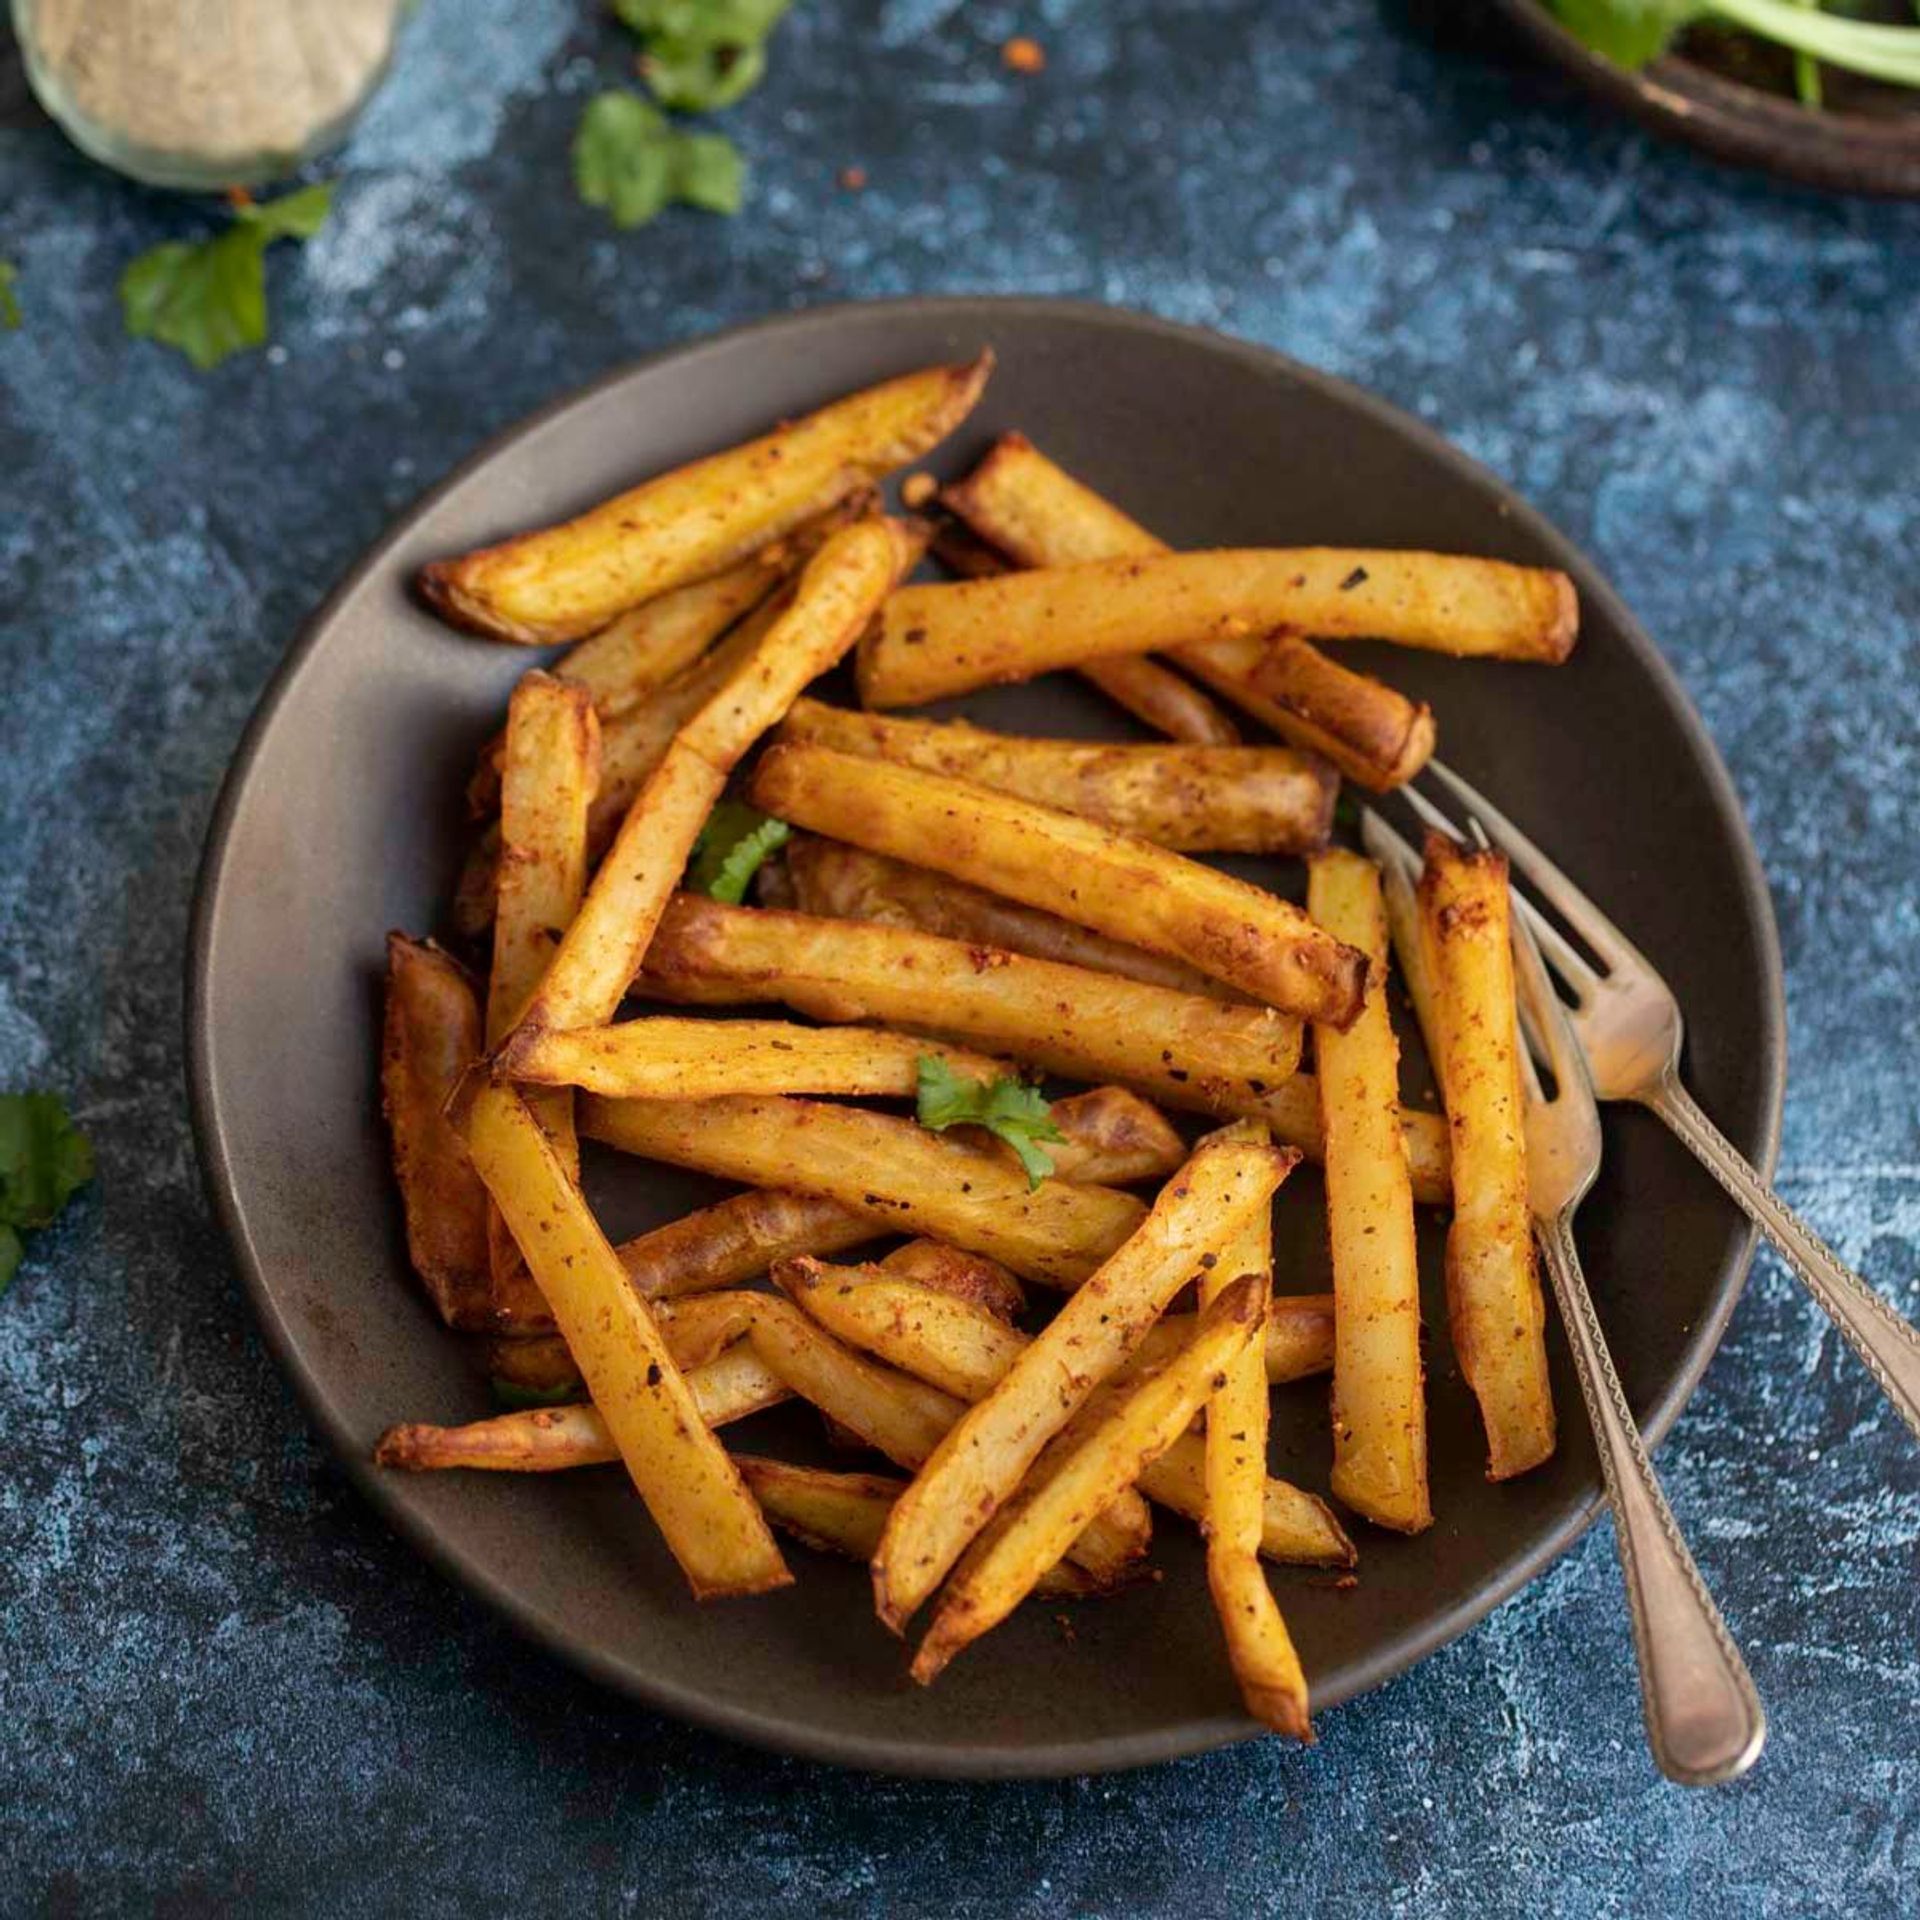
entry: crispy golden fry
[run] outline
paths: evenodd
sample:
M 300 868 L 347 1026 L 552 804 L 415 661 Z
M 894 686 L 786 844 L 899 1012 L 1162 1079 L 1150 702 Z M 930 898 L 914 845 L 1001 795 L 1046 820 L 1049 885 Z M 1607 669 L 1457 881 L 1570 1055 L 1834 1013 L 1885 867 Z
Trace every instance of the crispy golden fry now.
M 588 811 L 597 779 L 599 728 L 588 694 L 536 671 L 523 676 L 510 701 L 502 786 L 500 871 L 487 1012 L 487 1041 L 492 1047 L 511 1029 L 543 976 L 561 934 L 577 912 L 586 881 Z M 580 1166 L 569 1091 L 548 1088 L 531 1097 L 530 1104 L 575 1180 Z M 497 1289 L 528 1286 L 524 1262 L 496 1208 L 488 1208 L 489 1255 Z
M 1489 1477 L 1499 1481 L 1523 1473 L 1551 1456 L 1555 1446 L 1555 1418 L 1544 1345 L 1544 1309 L 1531 1226 L 1511 955 L 1507 861 L 1498 851 L 1467 852 L 1445 835 L 1428 834 L 1419 896 L 1422 937 L 1431 962 L 1451 1135 L 1454 1214 L 1446 1251 L 1449 1318 L 1457 1360 L 1481 1407 L 1490 1443 Z
M 459 1116 L 474 1165 L 514 1234 L 639 1492 L 698 1597 L 766 1591 L 791 1580 L 763 1516 L 711 1433 L 645 1304 L 633 1287 L 536 1116 L 512 1088 L 490 1084 L 468 1089 Z
M 1378 1524 L 1413 1533 L 1431 1525 L 1413 1197 L 1398 1120 L 1398 1049 L 1386 997 L 1387 928 L 1378 870 L 1364 857 L 1338 848 L 1315 857 L 1310 869 L 1309 907 L 1318 921 L 1371 956 L 1367 1005 L 1348 1032 L 1316 1031 L 1320 1094 L 1326 1137 L 1325 1181 L 1337 1314 L 1333 1410 L 1334 1462 L 1331 1485 L 1337 1498 Z
M 585 1397 L 585 1389 L 563 1339 L 556 1334 L 496 1336 L 486 1343 L 487 1373 L 497 1385 L 543 1403 L 556 1403 L 569 1396 Z
M 603 1416 L 594 1405 L 584 1404 L 526 1409 L 455 1427 L 405 1423 L 386 1430 L 375 1448 L 374 1463 L 394 1470 L 417 1471 L 461 1469 L 514 1472 L 545 1472 L 616 1463 L 621 1457 Z M 712 1429 L 727 1425 L 791 1397 L 744 1342 L 686 1375 L 686 1384 L 705 1423 Z
M 1220 871 L 1068 813 L 931 773 L 804 744 L 775 745 L 760 762 L 752 787 L 756 805 L 779 817 L 898 858 L 911 857 L 967 881 L 1064 915 L 1110 936 L 1184 961 L 1284 1012 L 1342 1023 L 1358 1011 L 1365 959 L 1324 935 L 1293 905 Z
M 1126 557 L 1010 573 L 1000 577 L 905 588 L 891 600 L 857 657 L 862 704 L 877 708 L 917 704 L 1106 657 L 1178 649 L 1224 637 L 1283 629 L 1324 638 L 1376 638 L 1450 654 L 1558 663 L 1568 657 L 1578 626 L 1573 584 L 1564 573 L 1491 560 L 1411 551 L 1300 548 L 1228 550 Z
M 1269 1384 L 1286 1384 L 1330 1371 L 1334 1361 L 1335 1323 L 1333 1295 L 1329 1294 L 1276 1297 L 1269 1302 L 1263 1338 L 1265 1374 Z M 1192 1315 L 1169 1313 L 1151 1328 L 1136 1353 L 1134 1364 L 1145 1366 L 1161 1364 L 1192 1336 Z
M 1013 1164 L 922 1129 L 911 1121 L 852 1107 L 771 1097 L 748 1097 L 706 1102 L 615 1101 L 589 1096 L 579 1107 L 581 1133 L 630 1152 L 762 1186 L 826 1195 L 874 1222 L 879 1232 L 926 1234 L 998 1260 L 1023 1278 L 1061 1287 L 1076 1286 L 1129 1236 L 1146 1211 L 1130 1194 L 1054 1178 L 1032 1191 Z
M 818 917 L 857 920 L 918 929 L 977 946 L 997 948 L 1111 974 L 1184 993 L 1237 1000 L 1235 992 L 1184 963 L 1115 941 L 1060 917 L 904 862 L 821 836 L 797 833 L 785 848 L 784 868 L 794 888 L 793 909 Z
M 996 1261 L 925 1238 L 908 1241 L 888 1254 L 871 1270 L 969 1303 L 1009 1325 L 1026 1309 L 1025 1294 L 1016 1277 Z
M 1180 1288 L 1220 1254 L 1256 1210 L 1263 1208 L 1297 1156 L 1234 1137 L 1229 1131 L 1204 1140 L 1184 1169 L 1171 1180 L 1138 1230 L 1065 1304 L 1047 1328 L 1020 1353 L 994 1392 L 968 1412 L 931 1458 L 896 1508 L 874 1566 L 876 1608 L 883 1621 L 898 1632 L 949 1571 L 965 1546 L 1015 1489 L 1039 1452 L 1095 1388 L 1125 1362 Z
M 829 1255 L 868 1242 L 896 1229 L 821 1196 L 777 1190 L 748 1190 L 622 1243 L 615 1250 L 636 1289 L 646 1298 L 673 1297 L 734 1286 L 764 1274 L 777 1260 L 803 1253 Z
M 878 1366 L 835 1341 L 788 1302 L 759 1294 L 751 1338 L 754 1352 L 785 1385 L 863 1443 L 910 1470 L 920 1466 L 963 1412 L 961 1404 L 921 1381 L 890 1368 Z M 1147 1549 L 1151 1522 L 1139 1497 L 1123 1493 L 1092 1516 L 1083 1534 L 1062 1552 L 1104 1580 L 1116 1579 Z
M 965 1049 L 872 1027 L 815 1028 L 782 1021 L 742 1020 L 720 1022 L 654 1015 L 605 1027 L 568 1030 L 524 1029 L 496 1057 L 496 1070 L 508 1079 L 617 1097 L 698 1100 L 741 1094 L 822 1094 L 910 1099 L 917 1092 L 919 1059 L 936 1057 L 961 1076 L 992 1081 L 1009 1073 L 1008 1063 Z
M 1260 1551 L 1262 1557 L 1280 1564 L 1348 1568 L 1358 1561 L 1357 1551 L 1328 1504 L 1284 1480 L 1268 1477 L 1264 1489 Z M 1205 1448 L 1201 1434 L 1183 1434 L 1141 1471 L 1138 1486 L 1151 1500 L 1204 1526 L 1206 1511 Z
M 1283 634 L 1229 637 L 1202 642 L 1182 652 L 1183 662 L 1212 686 L 1286 738 L 1327 758 L 1346 776 L 1375 791 L 1389 791 L 1415 776 L 1433 754 L 1436 732 L 1431 708 L 1335 661 L 1299 636 Z
M 648 1304 L 664 1345 L 684 1373 L 704 1365 L 748 1336 L 759 1304 L 766 1297 L 758 1291 L 727 1289 L 695 1294 L 676 1299 L 655 1299 Z
M 1088 663 L 1079 669 L 1081 675 L 1150 728 L 1172 739 L 1203 745 L 1225 746 L 1239 743 L 1240 733 L 1230 718 L 1193 684 L 1147 656 L 1123 656 Z M 932 543 L 937 558 L 961 579 L 997 576 L 1008 569 L 1008 558 L 959 522 L 947 519 L 936 528 Z
M 957 942 L 898 927 L 741 908 L 682 893 L 665 913 L 638 990 L 666 998 L 778 999 L 817 1019 L 909 1023 L 993 1048 L 1047 1071 L 1079 1078 L 1123 1080 L 1172 1105 L 1216 1112 L 1263 1112 L 1269 1097 L 1298 1068 L 1300 1023 L 1263 1007 L 1188 995 L 1080 968 Z
M 1012 1498 L 989 1519 L 957 1568 L 911 1666 L 914 1680 L 928 1685 L 959 1651 L 1006 1618 L 1084 1525 L 1084 1519 L 1138 1479 L 1142 1468 L 1171 1445 L 1255 1336 L 1259 1326 L 1259 1289 L 1248 1276 L 1230 1283 L 1201 1318 L 1192 1343 L 1165 1366 L 1144 1375 L 1081 1429 L 1062 1434 Z M 910 1488 L 894 1508 L 874 1566 L 883 1567 L 899 1516 L 912 1496 Z M 1304 1681 L 1298 1689 L 1304 1722 Z
M 1414 882 L 1394 864 L 1382 868 L 1382 886 L 1392 954 L 1428 1053 L 1428 1066 L 1435 1086 L 1444 1094 L 1444 1063 L 1441 1056 L 1437 999 Z
M 885 718 L 804 699 L 796 702 L 777 736 L 949 775 L 1070 812 L 1176 850 L 1297 854 L 1326 844 L 1338 780 L 1327 763 L 1284 747 L 1136 745 L 1022 738 L 993 733 L 966 724 Z
M 1351 777 L 1379 791 L 1410 778 L 1433 752 L 1432 713 L 1374 679 L 1337 665 L 1303 639 L 1248 632 L 1196 641 L 1177 650 L 1179 664 L 1295 745 L 1324 754 Z M 1039 453 L 1022 435 L 1006 435 L 967 479 L 947 491 L 950 504 L 978 530 L 1027 567 L 1063 567 L 1094 561 L 1166 554 L 1165 545 Z M 1273 664 L 1264 683 L 1256 671 L 1271 658 Z
M 1059 1177 L 1086 1183 L 1120 1185 L 1168 1176 L 1186 1160 L 1185 1140 L 1157 1108 L 1124 1086 L 1097 1086 L 1086 1092 L 1051 1103 L 1051 1117 L 1066 1139 L 1049 1147 Z M 985 1147 L 993 1136 L 977 1132 L 978 1143 Z
M 544 1301 L 524 1271 L 496 1282 L 489 1259 L 486 1190 L 470 1164 L 464 1143 L 444 1115 L 445 1102 L 480 1051 L 483 1028 L 475 990 L 464 968 L 433 944 L 390 932 L 387 942 L 387 973 L 381 1071 L 382 1103 L 391 1134 L 393 1162 L 405 1213 L 410 1261 L 445 1323 L 462 1331 L 538 1331 L 553 1325 Z
M 1296 1649 L 1259 1563 L 1264 1518 L 1269 1416 L 1267 1367 L 1258 1345 L 1250 1342 L 1223 1365 L 1206 1406 L 1205 1452 L 1207 1565 L 1210 1590 L 1247 1711 L 1273 1730 L 1304 1741 L 1311 1738 L 1307 1685 Z M 1253 1287 L 1253 1311 L 1264 1322 L 1272 1281 L 1272 1221 L 1265 1210 L 1248 1223 L 1231 1256 L 1199 1279 L 1200 1335 L 1231 1287 Z
M 930 368 L 844 398 L 767 436 L 670 472 L 607 501 L 572 521 L 426 567 L 421 576 L 421 591 L 448 619 L 492 638 L 535 643 L 580 638 L 653 597 L 727 568 L 931 448 L 970 412 L 992 367 L 990 353 L 969 365 Z
M 843 654 L 910 558 L 908 537 L 889 521 L 874 519 L 841 530 L 826 541 L 801 578 L 792 606 L 712 698 L 681 729 L 632 805 L 526 1016 L 530 1025 L 566 1028 L 606 1025 L 623 996 L 702 825 L 732 768 L 764 731 L 778 721 L 804 686 Z

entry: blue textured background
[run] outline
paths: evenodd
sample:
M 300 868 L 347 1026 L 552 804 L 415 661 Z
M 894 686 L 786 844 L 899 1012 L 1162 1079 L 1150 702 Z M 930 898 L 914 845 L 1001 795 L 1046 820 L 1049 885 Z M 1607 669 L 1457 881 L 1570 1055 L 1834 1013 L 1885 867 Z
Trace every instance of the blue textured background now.
M 0 1905 L 26 1912 L 1194 1913 L 1895 1914 L 1920 1874 L 1920 1474 L 1913 1451 L 1830 1331 L 1768 1257 L 1662 1467 L 1772 1712 L 1772 1745 L 1755 1777 L 1704 1797 L 1661 1784 L 1644 1756 L 1611 1544 L 1604 1527 L 1478 1632 L 1378 1694 L 1328 1717 L 1312 1754 L 1265 1744 L 1143 1775 L 1047 1786 L 957 1788 L 843 1776 L 741 1750 L 608 1699 L 519 1642 L 385 1535 L 321 1452 L 258 1341 L 199 1188 L 183 1110 L 180 963 L 193 867 L 220 775 L 255 697 L 304 613 L 395 510 L 478 440 L 540 402 L 649 348 L 789 304 L 915 291 L 992 289 L 1086 295 L 1224 327 L 1357 379 L 1423 415 L 1511 479 L 1597 556 L 1677 663 L 1734 770 L 1773 882 L 1787 957 L 1793 1065 L 1781 1184 L 1907 1313 L 1920 1312 L 1915 669 L 1920 451 L 1920 209 L 1821 199 L 1724 172 L 1604 119 L 1450 8 L 1212 0 L 1040 0 L 1018 9 L 948 0 L 799 0 L 764 88 L 728 118 L 757 169 L 751 208 L 731 224 L 683 214 L 623 237 L 571 198 L 565 149 L 584 94 L 620 72 L 619 38 L 576 0 L 430 0 L 340 166 L 335 220 L 271 266 L 276 346 L 205 377 L 118 330 L 113 281 L 136 249 L 203 228 L 203 208 L 128 188 L 86 164 L 37 116 L 0 50 L 0 254 L 19 263 L 27 325 L 0 349 L 0 1084 L 63 1088 L 101 1149 L 98 1184 L 35 1249 L 0 1313 Z M 1043 77 L 1007 76 L 996 48 L 1014 30 L 1048 45 Z

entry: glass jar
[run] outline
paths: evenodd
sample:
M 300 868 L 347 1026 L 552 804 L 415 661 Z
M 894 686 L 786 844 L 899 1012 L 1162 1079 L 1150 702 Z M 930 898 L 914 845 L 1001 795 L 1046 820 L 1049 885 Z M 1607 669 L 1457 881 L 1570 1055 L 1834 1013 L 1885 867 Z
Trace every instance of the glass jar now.
M 406 0 L 11 0 L 28 82 L 44 108 L 82 150 L 103 163 L 151 185 L 200 190 L 259 185 L 286 175 L 342 137 L 386 70 Z

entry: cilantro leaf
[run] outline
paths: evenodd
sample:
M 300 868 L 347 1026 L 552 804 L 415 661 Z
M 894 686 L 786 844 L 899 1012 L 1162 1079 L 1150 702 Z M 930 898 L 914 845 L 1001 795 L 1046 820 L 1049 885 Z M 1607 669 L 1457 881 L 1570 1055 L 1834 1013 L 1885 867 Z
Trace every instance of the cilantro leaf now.
M 275 238 L 308 239 L 320 229 L 330 208 L 332 187 L 317 184 L 268 203 L 241 205 L 227 230 L 200 243 L 168 242 L 141 254 L 126 268 L 120 283 L 124 325 L 130 337 L 154 339 L 180 351 L 201 371 L 209 370 L 234 352 L 264 344 L 268 330 L 264 253 Z
M 1664 52 L 1676 32 L 1709 10 L 1698 0 L 1549 0 L 1551 9 L 1565 27 L 1590 48 L 1625 67 L 1636 70 Z
M 93 1177 L 94 1161 L 90 1143 L 72 1123 L 59 1096 L 38 1092 L 0 1095 L 0 1291 L 4 1291 L 25 1253 L 18 1229 L 50 1225 L 76 1190 Z
M 724 799 L 716 805 L 696 841 L 686 878 L 687 887 L 726 904 L 743 903 L 748 885 L 764 861 L 787 842 L 792 833 L 788 823 L 762 813 L 743 802 Z
M 614 0 L 614 12 L 642 43 L 641 72 L 655 98 L 663 105 L 681 111 L 714 111 L 730 106 L 749 93 L 765 74 L 765 40 L 791 4 L 791 0 Z
M 1054 1162 L 1036 1142 L 1064 1140 L 1039 1089 L 1007 1076 L 989 1082 L 956 1074 L 937 1056 L 923 1055 L 918 1058 L 917 1119 L 921 1125 L 937 1132 L 958 1124 L 979 1125 L 1003 1140 L 1016 1154 L 1033 1190 L 1054 1172 Z
M 0 330 L 15 330 L 22 324 L 22 314 L 15 288 L 19 271 L 13 262 L 0 258 Z M 4 1254 L 0 1251 L 0 1264 L 4 1263 Z M 0 1278 L 0 1286 L 4 1286 L 4 1278 Z
M 745 167 L 737 149 L 721 134 L 683 134 L 659 110 L 633 92 L 609 89 L 588 104 L 572 148 L 576 186 L 582 201 L 605 208 L 616 225 L 626 230 L 648 223 L 669 205 L 677 202 L 724 214 L 737 211 L 743 198 Z

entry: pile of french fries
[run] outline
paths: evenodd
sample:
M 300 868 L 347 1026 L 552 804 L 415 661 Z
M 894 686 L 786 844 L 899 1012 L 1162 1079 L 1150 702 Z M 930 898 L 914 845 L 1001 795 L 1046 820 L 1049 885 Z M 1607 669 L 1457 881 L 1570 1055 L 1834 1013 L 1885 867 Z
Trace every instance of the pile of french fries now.
M 1433 713 L 1320 647 L 1357 635 L 1474 657 L 1555 663 L 1573 646 L 1577 607 L 1564 575 L 1480 558 L 1325 548 L 1174 553 L 1014 433 L 943 491 L 921 473 L 901 490 L 935 517 L 883 512 L 877 488 L 965 421 L 992 369 L 986 357 L 895 379 L 549 527 L 426 568 L 422 594 L 452 621 L 492 640 L 571 648 L 523 677 L 469 788 L 478 827 L 452 915 L 486 979 L 431 942 L 390 935 L 382 1084 L 413 1265 L 447 1326 L 480 1336 L 507 1413 L 462 1426 L 395 1426 L 377 1453 L 392 1468 L 546 1471 L 620 1461 L 699 1598 L 766 1592 L 792 1579 L 775 1534 L 870 1563 L 878 1619 L 899 1635 L 924 1614 L 911 1672 L 924 1683 L 1030 1596 L 1102 1596 L 1142 1575 L 1157 1505 L 1199 1523 L 1218 1623 L 1248 1711 L 1275 1731 L 1310 1738 L 1307 1681 L 1262 1561 L 1350 1569 L 1357 1550 L 1328 1502 L 1267 1472 L 1272 1385 L 1332 1373 L 1331 1496 L 1363 1521 L 1411 1533 L 1431 1524 L 1414 1206 L 1451 1205 L 1446 1294 L 1455 1353 L 1482 1409 L 1494 1478 L 1525 1472 L 1555 1445 L 1525 1181 L 1504 865 L 1436 838 L 1417 897 L 1389 896 L 1371 862 L 1330 842 L 1340 780 L 1383 793 L 1415 775 L 1434 749 Z M 891 710 L 1062 669 L 1079 673 L 1159 740 L 1106 744 L 1018 738 Z M 582 1195 L 581 1140 L 732 1181 L 733 1197 L 616 1246 Z M 1270 1202 L 1303 1158 L 1322 1164 L 1334 1292 L 1275 1293 Z M 733 1449 L 736 1425 L 792 1398 L 895 1471 L 825 1470 Z M 1446 1115 L 1403 1106 L 1388 982 L 1394 957 L 1427 1033 Z M 1301 858 L 1306 909 L 1192 857 L 1221 851 Z M 864 711 L 805 692 L 848 656 Z M 909 585 L 929 547 L 957 578 Z M 1088 1089 L 1044 1100 L 1036 1076 Z

